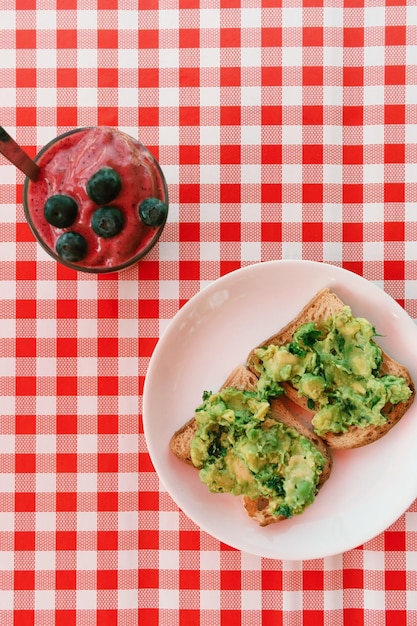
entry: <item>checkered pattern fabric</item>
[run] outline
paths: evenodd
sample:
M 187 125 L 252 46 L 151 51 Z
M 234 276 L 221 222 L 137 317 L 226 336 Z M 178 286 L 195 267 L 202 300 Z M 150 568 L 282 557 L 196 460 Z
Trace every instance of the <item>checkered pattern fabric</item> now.
M 21 202 L 23 175 L 0 156 L 0 626 L 29 626 L 236 625 L 315 626 L 363 625 L 410 626 L 417 623 L 417 508 L 415 503 L 391 528 L 367 544 L 342 555 L 315 561 L 289 562 L 263 559 L 234 551 L 199 530 L 178 509 L 159 482 L 148 455 L 141 419 L 142 389 L 150 357 L 160 335 L 180 307 L 207 283 L 241 266 L 273 258 L 312 259 L 343 266 L 382 286 L 417 320 L 417 45 L 417 5 L 403 0 L 79 0 L 2 0 L 0 11 L 0 66 L 1 124 L 32 156 L 57 134 L 76 126 L 112 125 L 140 139 L 159 159 L 167 178 L 171 200 L 169 220 L 161 240 L 145 260 L 123 273 L 96 277 L 58 267 L 35 242 L 24 219 Z

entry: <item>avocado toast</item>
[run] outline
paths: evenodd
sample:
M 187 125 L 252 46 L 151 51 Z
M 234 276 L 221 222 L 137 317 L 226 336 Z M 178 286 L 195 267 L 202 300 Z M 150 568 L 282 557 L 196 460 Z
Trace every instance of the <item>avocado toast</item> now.
M 318 491 L 328 478 L 331 472 L 332 460 L 326 445 L 310 429 L 295 418 L 278 398 L 269 402 L 256 397 L 258 377 L 244 366 L 239 366 L 230 375 L 217 394 L 204 394 L 203 403 L 196 411 L 195 416 L 172 436 L 169 447 L 178 458 L 199 470 L 201 479 L 213 492 L 229 492 L 242 497 L 244 507 L 248 515 L 262 526 L 283 520 L 303 512 L 313 501 Z
M 327 288 L 320 291 L 289 324 L 249 353 L 246 365 L 255 375 L 271 383 L 271 379 L 282 388 L 289 399 L 310 414 L 315 432 L 332 448 L 348 449 L 364 446 L 382 437 L 402 418 L 414 400 L 414 385 L 408 370 L 383 351 L 373 339 L 376 331 L 366 319 L 353 317 L 349 308 L 334 292 Z

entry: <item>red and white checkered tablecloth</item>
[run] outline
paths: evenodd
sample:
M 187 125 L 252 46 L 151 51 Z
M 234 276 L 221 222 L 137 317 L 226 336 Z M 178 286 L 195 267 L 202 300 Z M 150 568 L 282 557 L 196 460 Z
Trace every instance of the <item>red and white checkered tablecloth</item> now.
M 141 418 L 142 390 L 149 360 L 160 335 L 179 308 L 206 284 L 241 266 L 272 259 L 312 259 L 346 267 L 384 288 L 417 320 L 417 2 L 411 0 L 2 0 L 0 11 L 0 123 L 32 155 L 58 133 L 77 126 L 112 125 L 137 137 L 157 155 L 167 178 L 171 200 L 169 220 L 160 242 L 143 262 L 119 274 L 87 275 L 58 266 L 35 242 L 25 221 L 21 202 L 23 175 L 0 156 L 0 626 L 257 625 L 272 626 L 411 626 L 417 624 L 417 502 L 393 526 L 368 543 L 339 556 L 312 561 L 276 561 L 240 553 L 203 533 L 179 510 L 159 482 L 148 455 Z

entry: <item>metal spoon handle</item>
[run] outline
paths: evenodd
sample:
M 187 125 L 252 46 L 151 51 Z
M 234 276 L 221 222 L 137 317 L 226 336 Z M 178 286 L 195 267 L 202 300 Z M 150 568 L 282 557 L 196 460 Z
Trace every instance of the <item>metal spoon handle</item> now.
M 0 125 L 0 153 L 2 154 L 31 180 L 34 181 L 38 178 L 40 170 L 39 166 L 29 156 Z

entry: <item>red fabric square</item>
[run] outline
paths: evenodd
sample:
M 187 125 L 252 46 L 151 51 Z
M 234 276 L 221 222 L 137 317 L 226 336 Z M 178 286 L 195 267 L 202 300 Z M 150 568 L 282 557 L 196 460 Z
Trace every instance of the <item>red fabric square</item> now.
M 282 222 L 263 222 L 261 225 L 261 240 L 264 242 L 278 242 L 282 241 Z
M 262 86 L 282 86 L 282 66 L 262 66 L 261 71 L 261 82 Z
M 278 48 L 282 46 L 282 27 L 263 27 L 261 33 L 261 44 L 263 48 L 268 47 L 278 47 Z
M 97 73 L 97 81 L 98 87 L 118 87 L 118 70 L 115 68 L 98 68 Z
M 139 119 L 139 126 L 159 126 L 159 111 L 158 107 L 151 107 L 141 106 L 138 111 Z
M 16 319 L 35 319 L 37 316 L 37 300 L 17 300 L 15 305 L 16 311 Z
M 17 29 L 15 33 L 16 49 L 35 49 L 37 43 L 36 30 L 24 29 L 25 30 Z
M 35 493 L 31 492 L 16 492 L 14 498 L 14 504 L 15 512 L 35 512 Z
M 15 473 L 34 473 L 36 470 L 36 455 L 29 453 L 16 453 L 15 458 Z
M 200 589 L 200 570 L 180 570 L 179 575 L 179 589 Z
M 406 533 L 399 531 L 386 531 L 384 535 L 385 551 L 406 551 Z
M 57 570 L 55 573 L 55 581 L 56 589 L 76 589 L 76 571 L 70 570 Z
M 343 588 L 346 589 L 356 588 L 357 589 L 363 589 L 364 581 L 364 574 L 363 570 L 359 569 L 351 569 L 343 568 Z
M 15 422 L 16 434 L 36 434 L 37 430 L 36 423 L 36 415 L 16 415 Z
M 359 275 L 363 275 L 363 262 L 361 261 L 346 261 L 342 262 L 342 267 L 346 269 Z M 361 547 L 357 547 L 358 550 Z
M 118 30 L 114 29 L 99 29 L 97 32 L 97 45 L 98 49 L 118 49 Z
M 98 472 L 118 472 L 118 462 L 119 458 L 117 453 L 98 453 Z
M 240 268 L 242 266 L 241 265 L 240 261 L 220 261 L 220 275 L 223 276 L 227 274 Z
M 155 569 L 146 569 L 140 568 L 138 572 L 138 588 L 143 589 L 148 588 L 158 589 L 159 585 L 159 571 Z
M 184 531 L 180 531 L 179 536 L 179 550 L 200 550 L 200 531 L 195 531 L 188 530 Z
M 119 419 L 117 414 L 115 415 L 98 415 L 98 434 L 118 434 L 118 421 Z
M 57 357 L 76 357 L 78 352 L 77 347 L 77 339 L 73 338 L 66 338 L 58 337 L 56 341 L 57 345 Z
M 261 147 L 261 162 L 265 164 L 282 164 L 282 144 L 263 144 Z
M 348 242 L 363 242 L 363 225 L 362 221 L 357 223 L 343 223 L 342 228 L 343 237 L 343 241 Z
M 179 268 L 179 280 L 200 280 L 200 261 L 181 261 Z
M 324 626 L 324 611 L 316 610 L 303 610 L 303 615 L 304 623 L 309 624 L 316 626 Z
M 384 222 L 384 241 L 404 241 L 405 237 L 405 226 L 404 222 Z
M 98 125 L 107 126 L 114 126 L 114 127 L 118 126 L 118 107 L 98 107 L 97 112 L 97 117 Z
M 343 69 L 343 86 L 363 86 L 364 82 L 364 67 L 357 67 L 345 66 Z
M 139 317 L 141 318 L 154 319 L 158 319 L 159 315 L 159 300 L 139 300 Z
M 223 242 L 240 241 L 241 237 L 241 226 L 240 222 L 222 222 L 220 225 L 220 240 Z
M 76 609 L 55 609 L 55 624 L 65 624 L 65 626 L 75 626 L 77 621 L 76 614 Z
M 229 183 L 231 184 L 221 184 L 220 189 L 220 199 L 222 203 L 240 203 L 241 197 L 241 188 L 240 184 Z
M 179 116 L 179 120 L 180 126 L 200 126 L 200 107 L 196 106 L 185 106 L 180 108 Z
M 349 624 L 349 626 L 364 626 L 365 622 L 364 621 L 364 609 L 344 608 L 343 611 L 343 619 L 344 617 L 343 624 Z
M 140 87 L 159 87 L 159 68 L 138 68 L 138 83 Z
M 73 492 L 56 492 L 56 510 L 60 512 L 68 512 L 77 510 L 77 493 Z
M 15 531 L 14 536 L 14 549 L 17 551 L 35 551 L 35 532 L 31 531 Z
M 262 589 L 265 590 L 282 591 L 282 570 L 264 570 L 261 572 L 262 580 Z
M 406 108 L 404 104 L 386 104 L 384 107 L 384 120 L 385 124 L 404 124 L 405 120 Z
M 78 122 L 78 112 L 76 107 L 57 107 L 56 111 L 57 119 L 57 124 L 61 126 L 76 126 Z
M 241 43 L 241 28 L 220 28 L 220 47 L 223 48 L 234 47 L 239 48 Z
M 192 610 L 190 609 L 180 609 L 179 614 L 179 626 L 195 626 L 200 623 L 200 611 L 197 609 Z
M 155 530 L 139 530 L 138 543 L 138 548 L 141 550 L 155 550 L 159 549 L 159 531 Z
M 111 550 L 118 551 L 118 531 L 97 531 L 97 550 Z
M 37 268 L 36 264 L 31 261 L 16 261 L 16 280 L 35 280 L 37 276 Z
M 343 203 L 363 203 L 363 186 L 360 184 L 343 184 L 342 189 L 342 195 Z
M 56 426 L 57 434 L 77 434 L 77 415 L 57 415 L 56 422 Z
M 385 574 L 385 590 L 404 590 L 407 588 L 406 581 L 406 571 L 399 571 L 395 570 L 391 571 L 386 569 Z
M 180 145 L 179 151 L 180 153 L 180 164 L 200 164 L 200 146 L 198 145 L 194 146 Z
M 323 66 L 307 66 L 302 68 L 302 81 L 303 85 L 310 86 L 319 86 L 323 85 Z
M 282 184 L 276 183 L 277 184 L 271 183 L 267 183 L 262 185 L 261 194 L 261 201 L 264 203 L 273 203 L 278 204 L 282 202 Z
M 97 351 L 99 357 L 118 357 L 118 338 L 100 338 L 100 336 L 97 340 Z
M 37 343 L 35 338 L 28 338 L 30 337 L 21 338 L 17 337 L 15 340 L 15 349 L 16 357 L 35 357 L 37 352 Z
M 350 28 L 343 28 L 343 43 L 344 47 L 364 47 L 364 28 L 360 27 L 352 27 Z
M 181 28 L 179 31 L 179 48 L 200 48 L 200 30 L 196 28 Z
M 323 224 L 320 222 L 304 222 L 302 226 L 302 235 L 303 241 L 308 242 L 319 242 L 323 241 Z
M 98 378 L 98 395 L 109 396 L 113 395 L 117 396 L 119 391 L 118 386 L 118 378 L 115 376 L 102 376 Z
M 302 40 L 303 38 L 303 46 L 309 47 L 314 46 L 323 46 L 323 27 L 303 27 L 302 33 L 303 33 Z
M 36 87 L 37 81 L 37 72 L 35 68 L 16 68 L 16 88 L 25 87 Z
M 16 9 L 19 10 L 26 10 L 36 9 L 37 0 L 16 0 Z
M 241 86 L 241 67 L 220 67 L 220 86 Z
M 363 164 L 363 145 L 343 145 L 343 164 Z
M 280 610 L 262 610 L 262 626 L 271 626 L 273 623 L 273 626 L 283 626 L 283 612 Z
M 200 68 L 188 67 L 183 67 L 179 69 L 179 83 L 181 87 L 191 87 L 200 85 Z
M 118 0 L 97 0 L 97 8 L 100 9 L 109 9 L 109 10 L 118 8 Z
M 407 626 L 407 610 L 385 610 L 385 626 Z
M 220 573 L 220 586 L 222 590 L 241 590 L 241 570 L 222 570 Z
M 56 550 L 60 551 L 71 550 L 71 551 L 76 550 L 77 540 L 77 535 L 76 531 L 57 531 L 55 537 L 56 546 Z
M 141 491 L 139 498 L 139 509 L 149 511 L 159 511 L 159 493 L 155 491 Z
M 302 185 L 302 201 L 305 203 L 321 203 L 323 199 L 323 185 L 318 183 L 308 183 Z
M 405 144 L 384 144 L 384 163 L 405 163 Z
M 77 87 L 78 77 L 76 68 L 57 68 L 57 87 Z
M 405 198 L 405 185 L 402 183 L 386 183 L 384 186 L 384 202 L 404 202 Z
M 77 377 L 73 376 L 57 376 L 56 381 L 56 388 L 57 396 L 76 396 L 78 391 L 78 382 Z
M 302 108 L 302 121 L 303 125 L 323 125 L 323 107 L 320 105 L 304 105 Z
M 200 185 L 198 184 L 187 183 L 180 186 L 179 195 L 181 203 L 200 203 Z
M 37 111 L 36 107 L 21 107 L 17 106 L 16 109 L 16 126 L 37 126 Z M 25 148 L 24 146 L 21 147 Z
M 59 473 L 77 473 L 77 454 L 73 453 L 57 453 L 56 458 L 56 471 Z
M 387 25 L 385 28 L 385 45 L 401 46 L 406 44 L 406 25 L 397 25 L 391 26 Z
M 270 125 L 282 125 L 282 106 L 263 106 L 261 112 L 261 122 L 263 126 Z
M 138 343 L 139 349 L 139 356 L 146 356 L 150 357 L 152 354 L 157 344 L 158 340 L 157 338 L 150 338 L 142 337 L 144 338 L 139 337 Z M 194 264 L 200 264 L 197 262 L 187 262 Z M 180 272 L 182 267 L 183 261 L 180 266 Z
M 16 392 L 16 396 L 36 396 L 36 376 L 16 376 L 15 387 Z
M 364 110 L 362 106 L 343 106 L 342 112 L 343 124 L 345 126 L 361 126 L 363 123 L 363 112 Z
M 97 496 L 97 507 L 98 511 L 118 511 L 118 492 L 100 492 Z
M 317 145 L 307 144 L 303 145 L 302 152 L 302 162 L 308 164 L 323 164 L 323 145 Z
M 77 49 L 77 29 L 57 29 L 56 34 L 56 41 L 57 49 Z
M 396 261 L 392 260 L 384 260 L 384 276 L 385 280 L 404 280 L 405 274 L 405 265 L 404 261 L 400 260 Z
M 200 241 L 200 223 L 194 222 L 183 222 L 179 224 L 179 238 L 181 242 L 190 241 Z
M 98 318 L 105 318 L 118 319 L 118 299 L 107 299 L 105 300 L 98 300 Z
M 222 126 L 231 125 L 241 125 L 241 106 L 220 106 L 220 123 Z
M 34 241 L 34 237 L 26 221 L 22 223 L 16 223 L 16 242 L 30 242 Z M 36 276 L 36 263 L 30 262 L 20 261 L 16 261 L 16 269 L 20 265 L 24 264 L 33 265 L 35 274 Z M 17 185 L 18 189 L 17 189 L 19 199 L 22 195 L 20 185 Z
M 56 0 L 56 5 L 57 9 L 62 9 L 66 10 L 73 9 L 77 9 L 77 4 L 78 0 Z M 36 0 L 34 2 L 35 6 L 36 4 Z M 26 0 L 20 0 L 24 2 Z
M 385 85 L 406 85 L 406 69 L 404 65 L 397 65 L 391 66 L 385 65 Z
M 118 589 L 118 574 L 117 570 L 97 570 L 97 589 Z M 112 611 L 110 612 L 114 614 L 118 612 Z M 102 625 L 106 622 L 102 621 Z M 114 621 L 109 623 L 115 623 Z M 117 619 L 117 613 L 116 616 Z
M 220 164 L 239 164 L 241 161 L 241 145 L 231 145 L 228 144 L 220 146 Z
M 138 43 L 139 49 L 158 49 L 159 45 L 159 33 L 158 29 L 150 29 L 146 30 L 138 30 Z
M 26 570 L 16 570 L 14 573 L 14 590 L 33 590 L 35 582 L 35 572 Z

